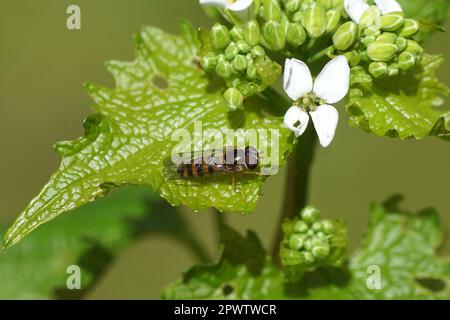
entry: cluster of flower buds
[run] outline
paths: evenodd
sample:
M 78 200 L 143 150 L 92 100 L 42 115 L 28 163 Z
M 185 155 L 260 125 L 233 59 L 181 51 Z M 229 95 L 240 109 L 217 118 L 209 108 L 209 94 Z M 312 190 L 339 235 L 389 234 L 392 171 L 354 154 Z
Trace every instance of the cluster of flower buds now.
M 288 45 L 296 49 L 309 41 L 313 41 L 322 36 L 334 32 L 338 26 L 341 20 L 343 0 L 263 0 L 257 11 L 258 18 L 263 21 L 262 33 L 265 46 L 271 50 L 276 51 L 284 49 Z
M 320 267 L 328 266 L 335 267 L 342 266 L 346 260 L 347 238 L 347 229 L 345 224 L 340 220 L 332 220 L 328 219 L 320 220 L 320 213 L 316 208 L 309 206 L 302 210 L 299 217 L 292 220 L 288 220 L 283 223 L 284 238 L 281 244 L 280 257 L 286 277 L 289 281 L 294 281 L 298 280 L 307 272 L 311 272 Z
M 423 49 L 413 38 L 419 30 L 419 22 L 415 20 L 406 18 L 400 5 L 394 0 L 375 0 L 376 6 L 370 6 L 362 0 L 345 0 L 345 10 L 352 20 L 340 25 L 334 34 L 332 39 L 337 55 L 345 55 L 352 67 L 361 64 L 367 64 L 369 72 L 375 78 L 398 75 L 400 71 L 406 71 L 414 67 L 421 61 L 423 54 Z
M 265 50 L 260 44 L 261 37 L 259 24 L 256 21 L 252 20 L 244 24 L 240 24 L 236 25 L 230 29 L 220 23 L 216 23 L 209 32 L 205 30 L 201 31 L 200 39 L 202 43 L 200 54 L 201 58 L 201 64 L 206 71 L 214 71 L 217 75 L 225 80 L 229 89 L 223 94 L 228 107 L 232 110 L 242 107 L 244 97 L 250 96 L 263 90 L 269 85 L 273 83 L 281 75 L 281 66 L 269 58 Z

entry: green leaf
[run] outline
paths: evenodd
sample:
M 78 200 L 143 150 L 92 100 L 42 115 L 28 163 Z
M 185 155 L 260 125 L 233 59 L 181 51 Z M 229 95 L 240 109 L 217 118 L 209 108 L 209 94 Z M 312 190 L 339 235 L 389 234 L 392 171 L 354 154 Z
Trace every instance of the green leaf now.
M 179 140 L 172 139 L 173 130 L 183 128 L 192 133 L 197 122 L 202 122 L 204 135 L 213 134 L 215 129 L 224 134 L 226 128 L 237 129 L 236 138 L 244 138 L 246 129 L 267 129 L 270 137 L 270 129 L 275 129 L 279 134 L 280 166 L 284 163 L 294 144 L 294 140 L 289 130 L 282 128 L 282 120 L 265 115 L 262 110 L 268 102 L 258 97 L 245 101 L 245 111 L 229 114 L 222 98 L 223 87 L 215 85 L 199 67 L 195 53 L 197 49 L 197 33 L 186 22 L 181 27 L 182 36 L 170 35 L 156 28 L 146 27 L 136 36 L 137 58 L 134 62 L 107 62 L 108 70 L 113 74 L 116 81 L 116 88 L 112 89 L 88 83 L 85 87 L 96 103 L 91 107 L 97 112 L 84 122 L 86 132 L 84 136 L 74 141 L 55 144 L 55 149 L 63 158 L 61 165 L 41 192 L 20 215 L 5 237 L 6 247 L 16 243 L 35 228 L 65 212 L 101 197 L 112 188 L 126 184 L 145 185 L 156 191 L 172 205 L 186 205 L 196 211 L 214 207 L 221 211 L 247 213 L 253 210 L 260 195 L 265 178 L 257 176 L 238 177 L 236 189 L 232 184 L 229 176 L 211 178 L 195 183 L 167 179 L 164 175 L 164 160 L 170 157 L 172 148 L 179 144 Z M 198 139 L 191 144 L 194 150 L 202 150 L 209 142 Z M 260 138 L 258 148 L 264 150 L 266 141 Z M 271 154 L 271 145 L 266 148 Z
M 324 267 L 306 275 L 298 282 L 284 282 L 283 274 L 261 250 L 248 249 L 250 239 L 234 237 L 240 241 L 225 241 L 221 257 L 218 263 L 210 266 L 193 268 L 184 275 L 180 281 L 168 287 L 162 295 L 167 299 L 195 299 L 218 298 L 247 299 L 450 299 L 450 257 L 439 257 L 435 251 L 442 241 L 443 233 L 438 214 L 432 209 L 424 210 L 416 214 L 402 211 L 398 208 L 399 197 L 393 197 L 382 205 L 372 205 L 369 225 L 361 245 L 346 265 L 339 268 Z M 380 272 L 380 290 L 366 284 L 373 284 L 374 276 L 371 272 L 377 268 Z M 229 253 L 240 252 L 247 258 L 236 259 Z M 231 286 L 233 294 L 225 295 L 223 290 L 226 285 Z M 249 264 L 259 273 L 249 273 Z M 255 238 L 251 243 L 259 243 Z
M 413 138 L 422 139 L 429 136 L 437 136 L 445 138 L 450 135 L 450 111 L 442 106 L 445 100 L 450 94 L 449 89 L 437 79 L 435 73 L 444 60 L 443 56 L 431 55 L 425 55 L 419 67 L 399 76 L 385 79 L 372 80 L 368 73 L 361 67 L 352 68 L 351 89 L 347 109 L 350 114 L 350 124 L 354 127 L 360 127 L 379 136 L 399 137 L 401 139 Z
M 154 231 L 164 232 L 174 235 L 192 248 L 196 246 L 189 236 L 189 232 L 174 210 L 168 205 L 162 205 L 158 196 L 151 193 L 145 188 L 129 187 L 114 193 L 96 203 L 85 206 L 76 210 L 72 214 L 62 217 L 53 223 L 46 225 L 16 246 L 0 252 L 0 299 L 40 299 L 63 298 L 79 298 L 89 290 L 122 249 L 142 234 Z M 81 272 L 81 290 L 67 291 L 66 281 L 69 276 L 66 272 L 69 265 L 79 265 Z
M 162 294 L 163 299 L 265 299 L 269 297 L 274 299 L 283 298 L 283 283 L 278 270 L 271 262 L 270 258 L 265 251 L 256 235 L 252 232 L 248 232 L 247 237 L 243 237 L 229 227 L 222 226 L 221 233 L 220 260 L 212 265 L 193 267 L 183 276 L 183 280 L 167 287 Z

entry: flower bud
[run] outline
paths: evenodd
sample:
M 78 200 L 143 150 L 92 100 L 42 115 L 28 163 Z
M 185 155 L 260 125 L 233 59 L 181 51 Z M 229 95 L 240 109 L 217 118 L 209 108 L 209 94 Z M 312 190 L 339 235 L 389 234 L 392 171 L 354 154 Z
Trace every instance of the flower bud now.
M 315 246 L 313 247 L 311 251 L 313 256 L 318 259 L 323 259 L 327 257 L 329 255 L 330 251 L 330 246 L 326 244 L 325 245 Z
M 378 27 L 373 26 L 365 29 L 364 30 L 363 34 L 366 36 L 371 36 L 376 37 L 380 36 L 381 32 Z
M 325 33 L 327 25 L 327 17 L 326 12 L 323 7 L 319 4 L 314 2 L 306 9 L 304 13 L 303 20 L 304 26 L 309 36 L 314 39 L 319 37 Z
M 306 40 L 307 37 L 306 32 L 302 26 L 298 23 L 290 23 L 288 28 L 287 37 L 287 42 L 294 47 L 298 47 L 303 44 Z
M 238 90 L 234 88 L 230 88 L 225 91 L 224 95 L 224 99 L 226 103 L 228 108 L 232 111 L 242 107 L 243 105 L 243 97 L 239 90 Z
M 405 51 L 410 52 L 415 55 L 417 56 L 421 56 L 423 53 L 423 48 L 416 42 L 412 40 L 407 40 L 407 46 L 405 50 Z
M 251 47 L 250 46 L 247 42 L 243 40 L 239 40 L 238 42 L 237 40 L 237 47 L 240 53 L 245 54 L 249 53 L 251 51 Z
M 238 53 L 239 55 L 239 50 L 237 45 L 235 42 L 231 42 L 225 50 L 225 52 L 224 52 L 226 60 L 230 61 L 234 59 L 235 58 Z
M 326 10 L 330 9 L 332 6 L 332 1 L 330 0 L 317 0 L 315 1 L 319 4 Z
M 304 232 L 308 231 L 308 226 L 304 221 L 300 220 L 296 222 L 294 226 L 294 231 L 298 233 L 306 233 Z
M 217 63 L 217 59 L 214 53 L 210 52 L 209 53 L 202 57 L 201 62 L 202 67 L 206 70 L 212 70 L 216 67 Z
M 331 33 L 335 31 L 339 24 L 341 18 L 341 14 L 338 10 L 332 9 L 330 10 L 328 10 L 326 14 L 327 16 L 327 20 L 326 33 Z
M 398 50 L 396 46 L 394 44 L 377 40 L 377 41 L 370 43 L 367 48 L 367 53 L 370 59 L 374 61 L 379 61 L 386 62 L 392 59 L 395 54 Z
M 352 50 L 352 51 L 344 53 L 344 55 L 347 59 L 350 66 L 350 67 L 354 67 L 358 65 L 361 61 L 361 55 L 358 51 L 354 50 Z
M 315 222 L 319 219 L 320 213 L 317 209 L 312 206 L 306 206 L 301 212 L 301 217 L 305 223 L 306 222 L 307 224 L 311 224 Z
M 285 7 L 287 12 L 293 14 L 291 13 L 295 13 L 299 9 L 301 4 L 301 0 L 290 0 L 286 3 Z
M 375 6 L 370 6 L 362 15 L 360 19 L 359 24 L 361 28 L 374 27 L 378 26 L 380 23 L 380 19 L 381 15 L 379 9 Z
M 398 65 L 399 69 L 405 71 L 410 69 L 414 67 L 416 63 L 416 58 L 413 53 L 408 52 L 404 52 L 400 54 L 398 60 Z
M 394 44 L 398 38 L 396 34 L 388 32 L 383 32 L 381 35 L 376 38 L 377 41 L 390 43 Z
M 390 76 L 390 77 L 398 75 L 399 71 L 399 67 L 397 63 L 392 63 L 392 64 L 388 66 L 388 76 Z
M 248 62 L 246 57 L 242 55 L 238 55 L 234 58 L 233 62 L 233 66 L 236 71 L 240 72 L 246 70 L 248 65 Z
M 280 23 L 274 21 L 270 21 L 266 23 L 265 24 L 263 28 L 263 36 L 267 43 L 270 48 L 271 49 L 275 51 L 283 49 L 286 43 L 286 34 L 283 29 L 283 28 Z
M 298 23 L 302 23 L 300 24 L 304 25 L 304 15 L 302 11 L 298 11 L 293 15 L 292 20 L 293 22 Z
M 260 29 L 258 23 L 254 21 L 249 21 L 251 22 L 248 22 L 244 30 L 244 37 L 246 42 L 251 46 L 257 45 L 259 43 L 260 39 Z
M 369 73 L 375 78 L 381 78 L 386 76 L 388 71 L 388 67 L 386 63 L 382 62 L 372 62 L 369 66 Z
M 289 239 L 289 245 L 290 249 L 295 250 L 300 250 L 303 246 L 305 241 L 305 237 L 302 235 L 297 234 L 293 234 Z
M 334 46 L 339 50 L 343 51 L 351 47 L 356 40 L 358 36 L 358 25 L 355 23 L 350 21 L 341 25 L 334 34 L 332 38 Z
M 366 47 L 371 43 L 372 43 L 377 40 L 376 39 L 376 38 L 372 36 L 367 36 L 365 37 L 360 40 L 362 44 Z
M 399 51 L 400 52 L 404 51 L 406 49 L 408 41 L 407 43 L 407 40 L 403 37 L 398 37 L 398 38 L 395 43 Z
M 233 72 L 233 68 L 231 64 L 227 61 L 221 61 L 223 62 L 219 62 L 216 67 L 216 71 L 217 75 L 225 79 L 231 76 Z
M 400 29 L 399 34 L 400 36 L 407 37 L 411 37 L 414 35 L 420 30 L 420 26 L 418 21 L 411 19 L 406 19 L 405 18 L 403 27 Z
M 257 79 L 258 77 L 258 73 L 253 61 L 249 61 L 248 64 L 247 70 L 246 74 L 248 79 L 253 80 Z
M 391 12 L 381 16 L 380 21 L 380 25 L 382 30 L 389 31 L 394 31 L 398 29 L 403 26 L 404 20 L 404 13 L 400 12 Z
M 278 1 L 269 0 L 265 0 L 264 3 L 264 14 L 265 20 L 272 21 L 278 21 L 282 18 L 282 13 L 281 8 L 278 2 Z
M 214 47 L 218 49 L 222 49 L 226 47 L 227 47 L 231 40 L 230 38 L 230 34 L 227 28 L 224 26 L 220 24 L 217 23 L 212 27 L 211 32 L 211 42 Z
M 265 52 L 264 48 L 258 45 L 254 47 L 253 47 L 251 51 L 251 53 L 252 57 L 256 58 L 257 57 L 261 57 L 265 56 Z
M 244 40 L 244 28 L 240 25 L 236 25 L 231 29 L 230 34 L 230 36 L 232 40 L 236 42 L 240 40 Z

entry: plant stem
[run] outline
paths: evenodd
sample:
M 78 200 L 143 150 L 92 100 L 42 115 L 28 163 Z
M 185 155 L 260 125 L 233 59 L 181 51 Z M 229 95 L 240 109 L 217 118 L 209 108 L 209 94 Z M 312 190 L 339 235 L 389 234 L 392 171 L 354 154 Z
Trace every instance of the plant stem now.
M 306 206 L 307 204 L 309 193 L 309 182 L 311 166 L 314 158 L 316 142 L 317 141 L 314 128 L 310 126 L 303 136 L 300 138 L 299 143 L 291 155 L 288 161 L 288 170 L 285 191 L 285 196 L 282 211 L 278 225 L 277 231 L 272 248 L 272 256 L 274 260 L 279 263 L 279 247 L 283 237 L 281 225 L 285 218 L 292 218 L 299 214 L 300 210 Z

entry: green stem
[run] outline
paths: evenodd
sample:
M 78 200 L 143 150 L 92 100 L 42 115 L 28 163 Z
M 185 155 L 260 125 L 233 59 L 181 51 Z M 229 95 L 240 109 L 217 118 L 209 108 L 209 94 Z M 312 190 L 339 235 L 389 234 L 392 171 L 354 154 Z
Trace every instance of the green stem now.
M 309 194 L 309 185 L 310 171 L 314 157 L 317 138 L 313 126 L 310 126 L 303 136 L 300 138 L 299 143 L 290 157 L 288 161 L 288 170 L 285 191 L 285 195 L 282 214 L 279 221 L 275 238 L 272 247 L 272 256 L 275 262 L 279 262 L 279 247 L 283 237 L 281 225 L 284 220 L 288 218 L 292 218 L 299 214 L 300 210 L 307 205 Z

